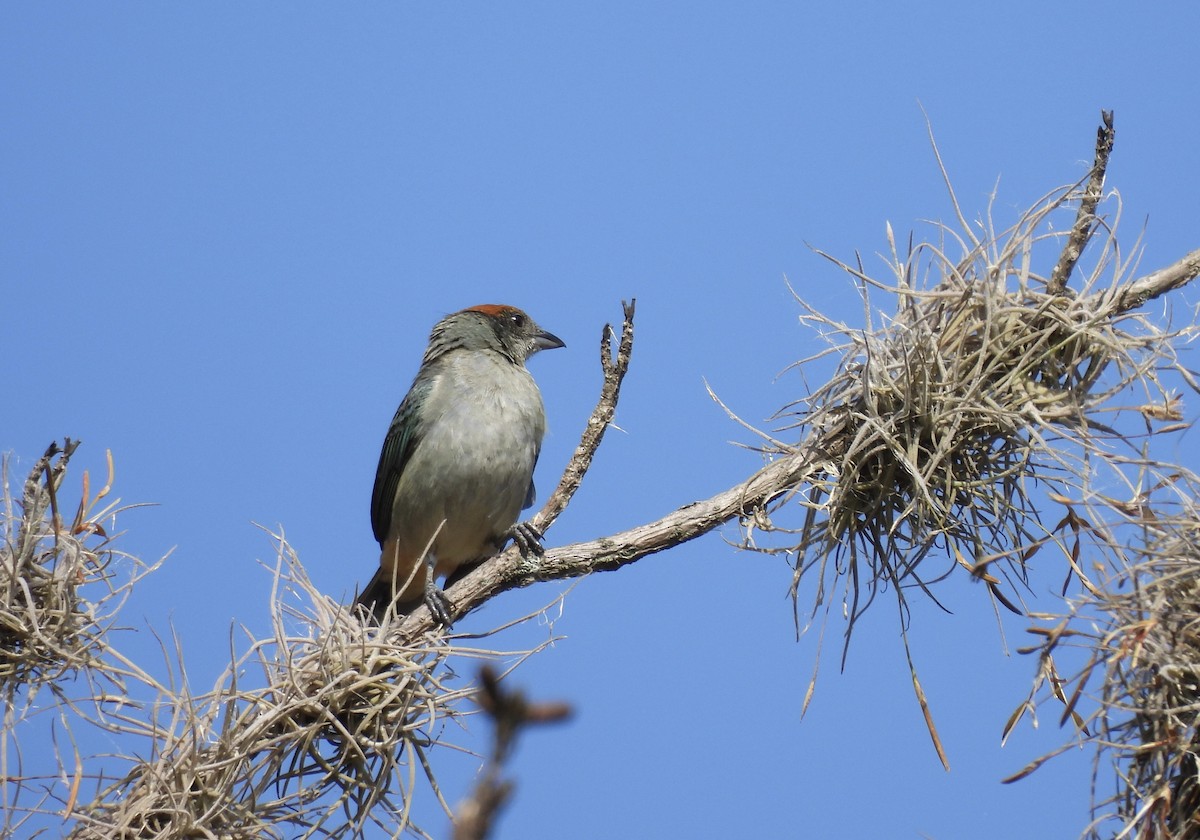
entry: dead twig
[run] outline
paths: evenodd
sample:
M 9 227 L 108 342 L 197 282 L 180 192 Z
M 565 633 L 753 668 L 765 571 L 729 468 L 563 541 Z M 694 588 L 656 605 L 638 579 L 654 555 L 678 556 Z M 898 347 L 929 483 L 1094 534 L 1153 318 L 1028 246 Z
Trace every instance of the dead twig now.
M 1071 275 L 1096 227 L 1095 211 L 1102 196 L 1107 167 L 1114 143 L 1113 112 L 1105 110 L 1101 112 L 1102 125 L 1098 128 L 1094 160 L 1087 186 L 1081 199 L 1073 227 L 1057 263 L 1051 273 L 1047 286 L 1047 293 L 1053 295 L 1063 294 Z
M 515 789 L 514 782 L 503 778 L 502 772 L 515 747 L 517 737 L 529 726 L 566 721 L 572 714 L 571 706 L 560 702 L 530 704 L 519 690 L 505 691 L 500 684 L 500 678 L 490 666 L 480 668 L 480 688 L 476 695 L 477 703 L 493 722 L 494 735 L 491 754 L 488 762 L 470 797 L 460 804 L 454 819 L 453 840 L 483 840 L 490 835 L 501 810 L 510 799 Z
M 603 384 L 598 402 L 582 434 L 581 439 L 556 488 L 541 510 L 530 521 L 538 531 L 544 533 L 570 501 L 587 471 L 608 427 L 612 421 L 619 398 L 621 385 L 628 368 L 632 352 L 634 333 L 633 325 L 636 298 L 622 304 L 624 316 L 617 352 L 614 359 L 611 351 L 612 327 L 606 323 L 603 328 L 600 343 L 600 360 L 603 377 Z

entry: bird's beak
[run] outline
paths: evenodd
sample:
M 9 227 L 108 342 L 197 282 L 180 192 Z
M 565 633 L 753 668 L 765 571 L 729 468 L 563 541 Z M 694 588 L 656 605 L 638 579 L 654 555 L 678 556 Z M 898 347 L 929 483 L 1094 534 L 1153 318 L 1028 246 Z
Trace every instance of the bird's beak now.
M 547 331 L 541 330 L 534 336 L 533 343 L 534 350 L 552 349 L 565 347 L 565 343 L 555 335 Z

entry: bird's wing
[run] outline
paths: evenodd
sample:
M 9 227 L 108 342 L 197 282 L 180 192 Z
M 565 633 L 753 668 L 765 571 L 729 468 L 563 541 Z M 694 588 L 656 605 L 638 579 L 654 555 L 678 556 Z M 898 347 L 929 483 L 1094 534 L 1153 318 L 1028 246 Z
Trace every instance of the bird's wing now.
M 536 499 L 536 492 L 535 483 L 531 473 L 530 483 L 524 500 L 522 506 L 522 510 L 526 510 L 533 506 Z M 535 471 L 538 459 L 540 455 L 540 448 L 534 452 L 533 466 Z
M 417 381 L 399 406 L 387 433 L 380 455 L 371 501 L 371 521 L 374 534 L 378 542 L 382 545 L 389 533 L 395 496 L 401 475 L 421 437 L 422 431 L 417 420 L 417 408 L 424 400 L 432 386 L 432 382 Z

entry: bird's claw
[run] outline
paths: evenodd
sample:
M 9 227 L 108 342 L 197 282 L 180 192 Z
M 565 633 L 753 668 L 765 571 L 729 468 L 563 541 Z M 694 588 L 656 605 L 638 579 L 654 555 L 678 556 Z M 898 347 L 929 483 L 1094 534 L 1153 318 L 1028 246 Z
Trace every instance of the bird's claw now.
M 436 622 L 445 627 L 452 626 L 451 604 L 445 592 L 431 580 L 426 582 L 424 593 L 424 602 Z
M 543 537 L 542 533 L 529 522 L 518 522 L 510 528 L 506 535 L 518 548 L 523 557 L 544 555 L 544 549 L 541 543 Z

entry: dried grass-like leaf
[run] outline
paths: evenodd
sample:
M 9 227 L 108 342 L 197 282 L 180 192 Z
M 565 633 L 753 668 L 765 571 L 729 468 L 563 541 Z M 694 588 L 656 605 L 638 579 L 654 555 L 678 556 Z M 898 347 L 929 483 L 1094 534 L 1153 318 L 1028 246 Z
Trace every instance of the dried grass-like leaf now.
M 1200 480 L 1173 470 L 1169 481 L 1155 481 L 1153 490 L 1141 495 L 1138 505 L 1121 504 L 1097 495 L 1091 519 L 1100 522 L 1092 545 L 1115 558 L 1115 568 L 1101 586 L 1083 592 L 1065 615 L 1043 617 L 1056 622 L 1053 632 L 1037 625 L 1029 630 L 1044 640 L 1032 649 L 1042 663 L 1026 704 L 1052 699 L 1063 705 L 1063 722 L 1070 716 L 1075 730 L 1096 747 L 1095 790 L 1108 792 L 1098 796 L 1089 837 L 1134 836 L 1156 840 L 1196 840 L 1200 833 L 1200 635 Z M 1061 678 L 1048 665 L 1059 654 L 1084 664 L 1069 678 Z M 1105 767 L 1113 772 L 1110 781 L 1100 778 Z

